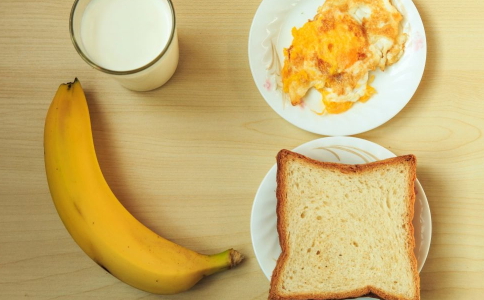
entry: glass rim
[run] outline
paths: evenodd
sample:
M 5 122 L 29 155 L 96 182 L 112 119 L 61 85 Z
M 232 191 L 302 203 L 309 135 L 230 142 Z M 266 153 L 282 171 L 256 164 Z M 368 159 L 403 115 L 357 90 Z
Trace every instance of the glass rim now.
M 164 47 L 158 55 L 152 60 L 148 63 L 138 68 L 129 70 L 119 71 L 108 69 L 101 66 L 90 59 L 82 50 L 79 45 L 74 33 L 74 16 L 78 3 L 82 0 L 75 0 L 71 9 L 69 21 L 69 28 L 71 40 L 76 50 L 83 60 L 87 63 L 93 68 L 108 74 L 117 75 L 128 75 L 137 73 L 142 71 L 150 67 L 160 60 L 168 50 L 172 43 L 175 35 L 176 29 L 176 19 L 175 12 L 173 4 L 171 0 L 159 0 L 168 2 L 171 11 L 172 17 L 172 27 L 170 35 L 168 41 Z

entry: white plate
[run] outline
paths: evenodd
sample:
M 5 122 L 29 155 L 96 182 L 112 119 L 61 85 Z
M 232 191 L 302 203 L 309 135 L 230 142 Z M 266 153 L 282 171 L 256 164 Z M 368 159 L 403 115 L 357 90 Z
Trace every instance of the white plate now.
M 277 167 L 275 163 L 263 180 L 256 194 L 251 213 L 251 234 L 254 251 L 259 264 L 266 277 L 270 280 L 278 258 L 281 252 L 276 225 L 277 224 L 276 207 L 277 200 L 276 195 L 276 175 Z M 297 147 L 294 151 L 320 161 L 336 162 L 350 164 L 360 164 L 388 158 L 395 157 L 393 153 L 381 146 L 366 140 L 352 137 L 328 137 L 314 140 Z M 420 272 L 425 262 L 430 246 L 432 228 L 430 211 L 427 199 L 423 189 L 417 179 L 415 183 L 416 197 L 413 223 L 416 246 L 414 251 L 418 262 L 418 271 Z
M 256 13 L 250 30 L 248 48 L 250 66 L 255 83 L 266 102 L 283 118 L 294 125 L 307 131 L 323 135 L 335 136 L 356 134 L 370 130 L 383 124 L 395 116 L 408 102 L 416 91 L 422 77 L 425 65 L 427 48 L 425 32 L 421 18 L 415 6 L 411 0 L 392 0 L 404 17 L 404 32 L 409 34 L 404 54 L 398 62 L 384 71 L 374 71 L 375 77 L 373 84 L 377 91 L 367 103 L 357 103 L 347 112 L 340 114 L 319 116 L 314 111 L 322 111 L 321 95 L 313 89 L 309 91 L 302 106 L 292 106 L 286 94 L 282 92 L 280 77 L 280 70 L 283 64 L 283 48 L 289 47 L 292 41 L 291 28 L 295 27 L 299 28 L 316 14 L 317 8 L 323 4 L 325 0 L 316 1 L 312 0 L 263 0 Z

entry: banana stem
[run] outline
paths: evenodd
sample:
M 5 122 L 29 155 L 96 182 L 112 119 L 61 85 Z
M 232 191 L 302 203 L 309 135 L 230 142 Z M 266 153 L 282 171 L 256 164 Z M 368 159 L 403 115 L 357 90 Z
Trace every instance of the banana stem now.
M 241 253 L 236 250 L 232 249 L 229 249 L 225 251 L 217 254 L 212 255 L 208 256 L 213 260 L 218 262 L 217 266 L 208 270 L 205 274 L 206 276 L 236 267 L 238 265 L 243 261 L 244 257 Z
M 244 257 L 241 253 L 236 250 L 232 249 L 226 250 L 229 251 L 230 263 L 229 269 L 230 269 L 237 266 L 238 265 L 243 261 Z

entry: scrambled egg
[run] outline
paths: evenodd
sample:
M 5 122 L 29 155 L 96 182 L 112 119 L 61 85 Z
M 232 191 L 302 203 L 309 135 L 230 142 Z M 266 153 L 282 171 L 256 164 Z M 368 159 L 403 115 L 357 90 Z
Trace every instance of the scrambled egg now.
M 399 27 L 403 17 L 394 6 L 387 0 L 327 0 L 318 10 L 317 15 L 298 29 L 292 28 L 293 40 L 291 46 L 284 50 L 284 65 L 281 73 L 284 92 L 289 94 L 292 105 L 299 105 L 310 88 L 314 87 L 321 93 L 326 112 L 332 114 L 341 113 L 351 108 L 356 101 L 365 102 L 376 92 L 374 88 L 370 86 L 372 79 L 369 72 L 378 68 L 382 69 L 398 61 L 403 54 L 406 36 Z

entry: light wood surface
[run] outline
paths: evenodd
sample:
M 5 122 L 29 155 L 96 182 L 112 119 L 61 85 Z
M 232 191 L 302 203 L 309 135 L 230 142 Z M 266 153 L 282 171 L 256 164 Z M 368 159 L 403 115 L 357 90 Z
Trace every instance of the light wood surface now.
M 250 217 L 253 200 L 259 184 L 274 162 L 277 151 L 283 148 L 290 149 L 321 136 L 302 131 L 279 117 L 264 101 L 253 82 L 248 62 L 247 44 L 250 25 L 261 0 L 236 1 L 232 0 L 195 1 L 174 0 L 177 15 L 181 58 L 176 74 L 165 86 L 152 92 L 138 93 L 126 90 L 105 75 L 89 67 L 76 53 L 69 37 L 68 20 L 72 1 L 27 1 L 1 0 L 0 8 L 0 299 L 267 299 L 269 284 L 258 265 L 251 243 Z M 415 96 L 395 118 L 378 128 L 357 136 L 379 144 L 398 154 L 414 153 L 418 159 L 418 177 L 428 197 L 433 219 L 433 235 L 429 256 L 421 274 L 421 299 L 482 299 L 484 295 L 484 46 L 484 1 L 415 0 L 427 33 L 428 53 L 425 73 Z M 72 240 L 59 218 L 51 200 L 46 180 L 43 157 L 43 127 L 47 109 L 59 84 L 72 81 L 75 76 L 81 80 L 89 101 L 95 142 L 101 166 L 111 187 L 126 207 L 141 221 L 160 234 L 185 246 L 204 253 L 209 253 L 233 247 L 245 254 L 246 261 L 235 269 L 205 279 L 188 292 L 171 296 L 156 296 L 135 289 L 117 280 L 91 261 Z

